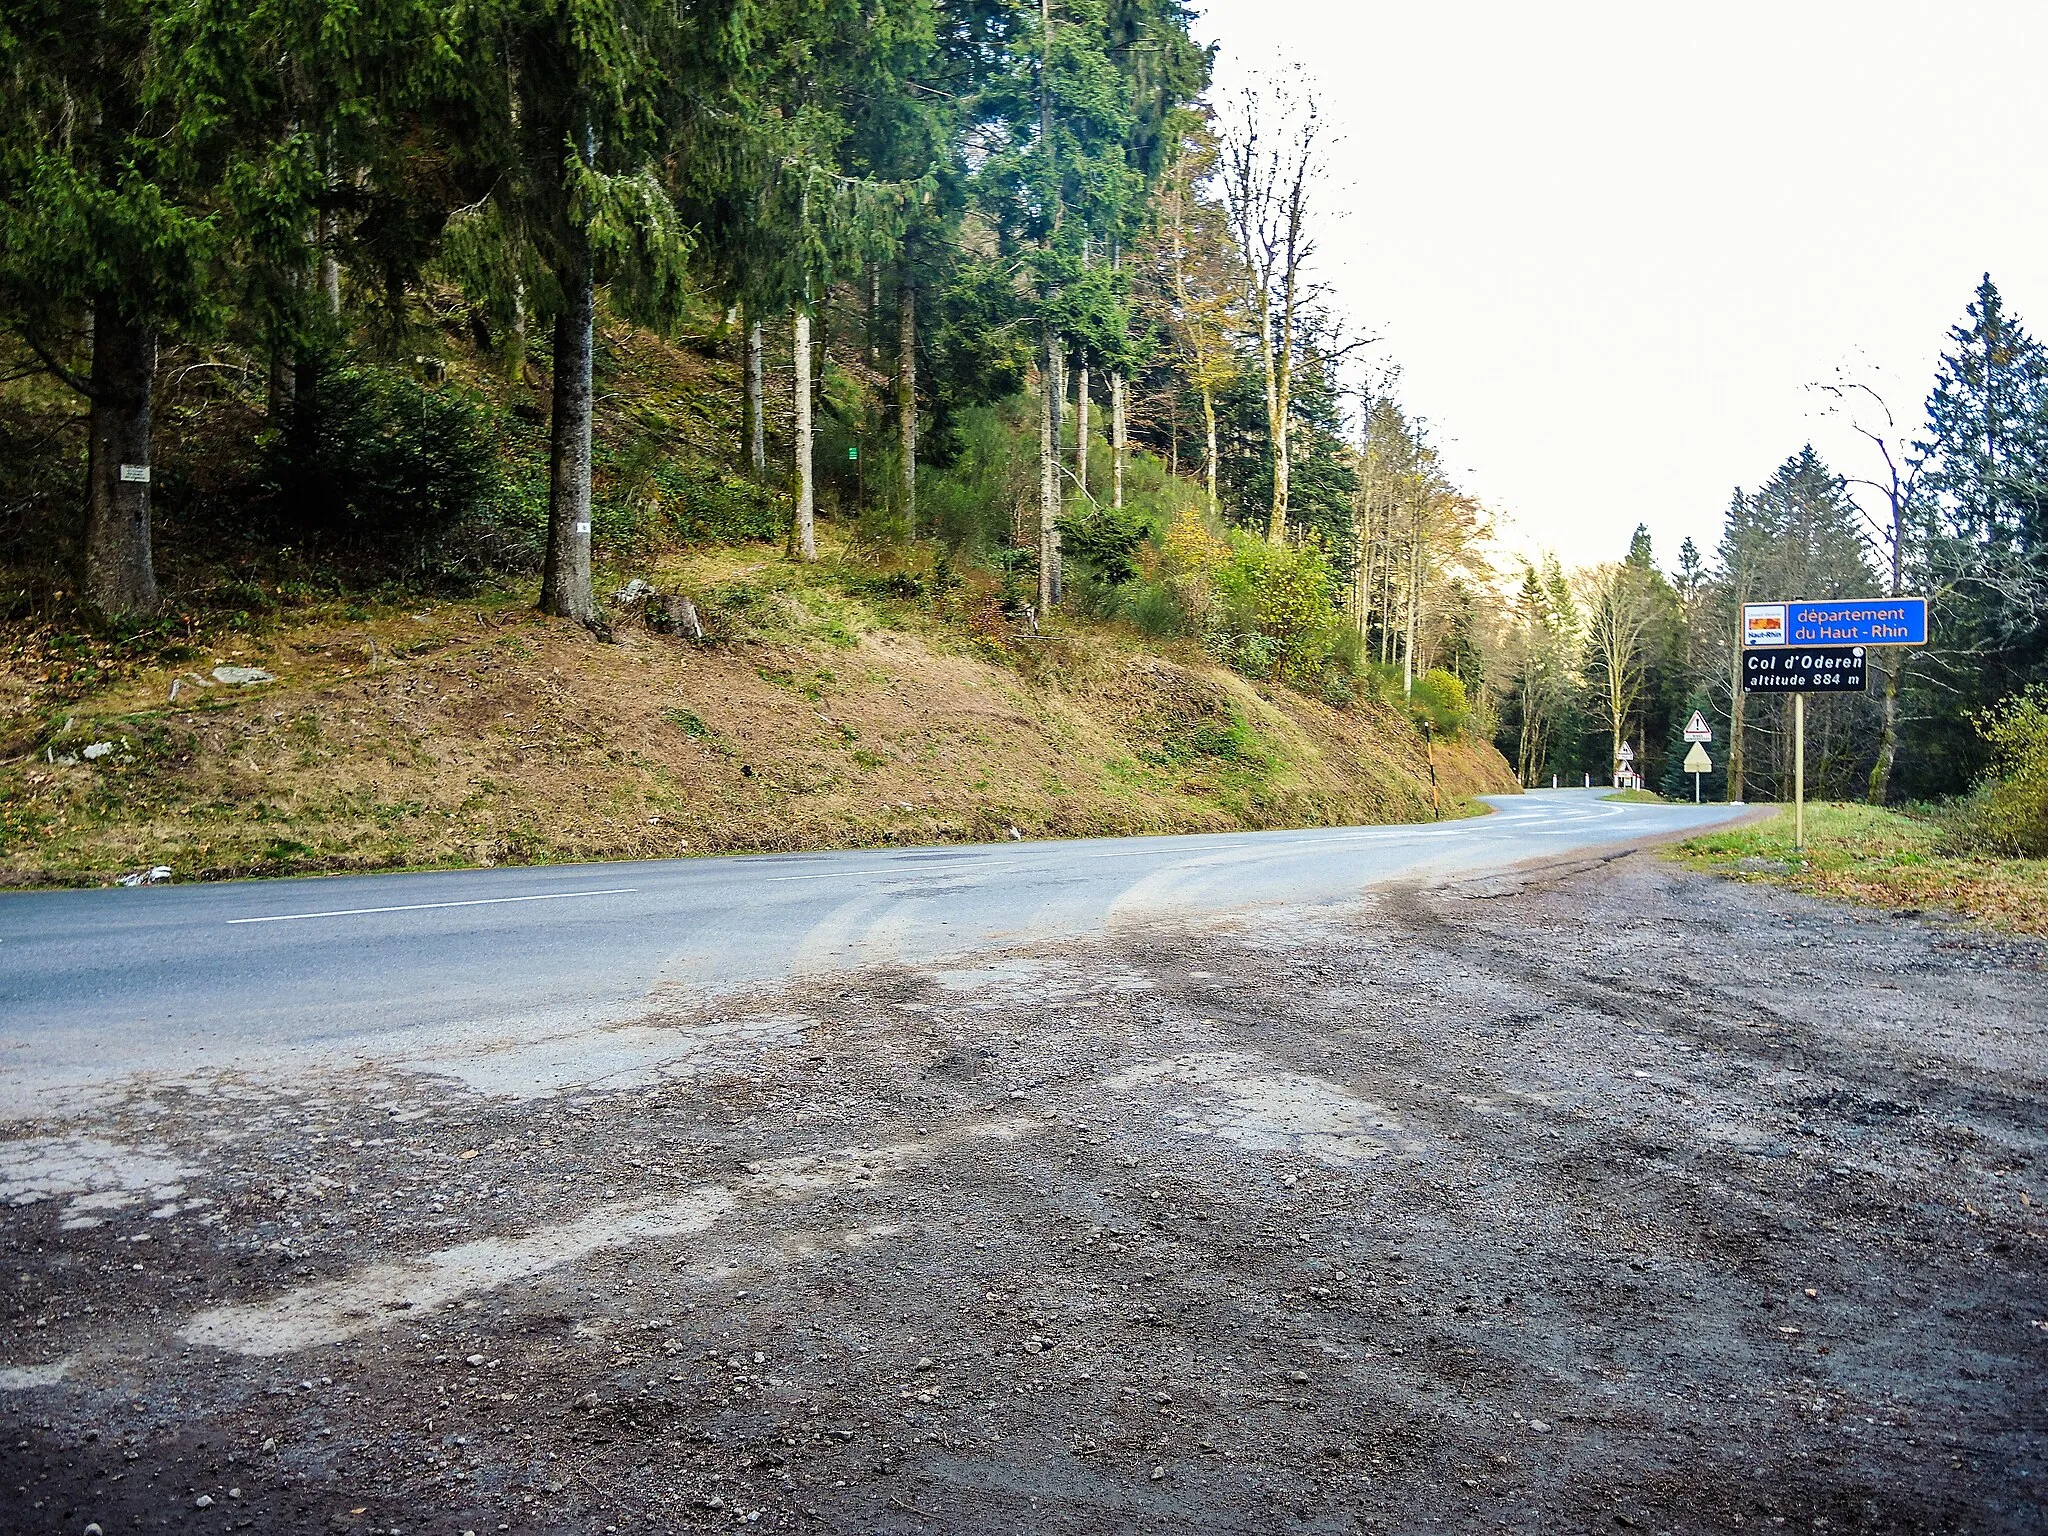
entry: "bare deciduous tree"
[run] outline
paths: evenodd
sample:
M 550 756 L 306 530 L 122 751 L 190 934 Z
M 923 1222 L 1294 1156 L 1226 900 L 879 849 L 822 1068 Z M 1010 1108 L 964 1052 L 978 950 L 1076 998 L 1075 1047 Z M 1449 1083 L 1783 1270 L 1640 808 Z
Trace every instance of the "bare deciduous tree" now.
M 1315 248 L 1307 229 L 1308 196 L 1321 171 L 1319 140 L 1322 124 L 1314 96 L 1272 83 L 1243 91 L 1234 120 L 1221 135 L 1221 178 L 1225 203 L 1244 265 L 1245 301 L 1255 323 L 1273 465 L 1273 483 L 1267 538 L 1277 544 L 1285 539 L 1289 492 L 1289 418 L 1300 314 L 1315 295 L 1305 270 Z
M 1244 331 L 1241 302 L 1248 285 L 1224 212 L 1197 191 L 1216 172 L 1220 158 L 1216 142 L 1205 121 L 1189 132 L 1161 187 L 1166 261 L 1170 278 L 1173 329 L 1188 381 L 1202 402 L 1205 439 L 1204 473 L 1207 505 L 1212 517 L 1219 514 L 1216 396 L 1238 375 L 1241 364 L 1236 346 Z
M 1628 721 L 1640 701 L 1645 679 L 1645 644 L 1653 615 L 1649 589 L 1641 569 L 1625 563 L 1608 562 L 1580 573 L 1581 598 L 1589 644 L 1592 677 L 1607 716 L 1617 774 Z
M 1876 542 L 1889 596 L 1905 595 L 1911 557 L 1921 464 L 1883 394 L 1872 384 L 1839 371 L 1833 381 L 1817 386 L 1854 430 L 1875 448 L 1881 467 L 1873 476 L 1847 476 L 1848 482 L 1872 491 L 1885 502 L 1885 516 L 1875 516 L 1859 502 L 1858 507 Z M 1879 806 L 1886 801 L 1899 743 L 1899 702 L 1901 687 L 1912 652 L 1904 647 L 1877 647 L 1874 658 L 1882 683 L 1879 748 L 1868 781 L 1867 802 Z

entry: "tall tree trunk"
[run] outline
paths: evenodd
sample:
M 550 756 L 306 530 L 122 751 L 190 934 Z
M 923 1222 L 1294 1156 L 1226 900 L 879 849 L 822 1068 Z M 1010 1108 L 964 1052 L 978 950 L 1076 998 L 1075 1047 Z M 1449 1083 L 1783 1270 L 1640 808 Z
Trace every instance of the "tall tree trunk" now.
M 767 462 L 764 422 L 763 324 L 755 317 L 749 325 L 747 334 L 745 372 L 745 402 L 750 462 L 757 476 L 765 474 Z
M 1391 664 L 1393 653 L 1393 619 L 1395 611 L 1393 605 L 1395 551 L 1393 547 L 1393 508 L 1391 495 L 1387 511 L 1387 537 L 1388 547 L 1382 560 L 1379 608 L 1382 618 L 1380 637 L 1380 664 L 1385 667 Z
M 1908 653 L 1900 648 L 1894 648 L 1890 666 L 1883 668 L 1883 691 L 1881 703 L 1881 732 L 1878 753 L 1869 778 L 1867 800 L 1869 804 L 1883 806 L 1888 800 L 1890 779 L 1897 755 L 1899 696 Z
M 917 532 L 916 486 L 917 425 L 916 386 L 916 332 L 915 287 L 907 261 L 899 277 L 898 298 L 898 364 L 896 380 L 902 505 L 907 537 L 914 540 Z
M 84 546 L 84 591 L 88 605 L 103 618 L 115 619 L 152 614 L 160 604 L 151 548 L 151 429 L 157 339 L 152 328 L 126 319 L 110 299 L 95 305 L 90 385 L 88 492 Z
M 1273 436 L 1273 466 L 1274 480 L 1273 497 L 1269 525 L 1269 542 L 1277 545 L 1285 542 L 1290 489 L 1291 451 L 1288 426 L 1288 409 L 1283 399 Z
M 563 304 L 555 319 L 551 423 L 549 532 L 539 605 L 542 611 L 593 626 L 600 622 L 591 585 L 591 504 L 594 313 L 594 284 L 586 252 L 563 277 Z
M 1890 779 L 1896 759 L 1899 735 L 1898 720 L 1898 703 L 1903 674 L 1909 653 L 1901 647 L 1891 651 L 1891 666 L 1882 669 L 1884 679 L 1879 750 L 1868 783 L 1867 802 L 1882 806 L 1888 800 Z M 1895 473 L 1891 497 L 1892 529 L 1889 541 L 1890 565 L 1890 596 L 1903 596 L 1907 537 L 1907 493 L 1902 492 Z
M 1088 494 L 1088 473 L 1091 402 L 1091 370 L 1084 356 L 1077 370 L 1076 397 L 1076 438 L 1075 459 L 1077 484 L 1084 501 Z
M 1201 394 L 1204 417 L 1206 453 L 1205 470 L 1208 511 L 1213 518 L 1221 515 L 1218 493 L 1218 445 L 1216 417 L 1212 387 L 1205 382 L 1202 387 Z
M 1418 631 L 1422 570 L 1422 541 L 1418 508 L 1417 518 L 1411 529 L 1406 636 L 1403 658 L 1404 672 L 1404 696 L 1411 695 L 1415 671 L 1415 651 Z
M 1740 628 L 1740 604 L 1738 600 L 1736 607 L 1738 626 L 1732 659 L 1730 729 L 1730 739 L 1727 778 L 1727 794 L 1730 804 L 1745 799 L 1744 775 L 1745 765 L 1744 734 L 1744 718 L 1746 698 L 1743 688 L 1743 655 Z
M 1043 361 L 1040 472 L 1039 545 L 1039 618 L 1046 618 L 1058 600 L 1060 586 L 1058 517 L 1061 505 L 1058 457 L 1061 439 L 1061 411 L 1066 383 L 1064 348 L 1050 325 L 1042 321 Z M 1057 228 L 1061 217 L 1056 180 L 1051 105 L 1051 49 L 1054 37 L 1053 0 L 1040 0 L 1041 37 L 1037 67 L 1039 138 L 1047 182 L 1054 187 L 1053 227 Z
M 792 536 L 793 551 L 806 562 L 816 559 L 812 371 L 811 318 L 807 310 L 800 307 L 795 313 L 793 331 L 795 434 L 796 507 Z
M 320 286 L 330 319 L 338 319 L 340 314 L 340 282 L 338 257 L 335 248 L 338 225 L 331 207 L 318 214 L 316 236 L 320 252 Z M 334 164 L 333 137 L 331 128 L 324 144 L 322 180 L 330 195 L 339 188 L 339 180 Z
M 266 416 L 274 426 L 281 426 L 288 416 L 296 400 L 299 366 L 296 350 L 287 343 L 279 342 L 272 347 L 267 379 Z
M 506 376 L 515 381 L 523 380 L 528 352 L 528 325 L 525 287 L 523 281 L 515 279 L 512 292 L 512 324 L 504 359 Z
M 1066 365 L 1066 354 L 1063 340 L 1056 335 L 1049 345 L 1057 349 L 1058 361 L 1054 376 L 1055 384 L 1052 403 L 1054 437 L 1056 452 L 1063 453 L 1065 449 L 1066 394 L 1069 384 L 1069 371 Z
M 1064 351 L 1057 336 L 1048 326 L 1044 333 L 1045 361 L 1041 392 L 1039 559 L 1039 612 L 1043 618 L 1058 601 L 1059 536 L 1057 522 L 1060 510 L 1058 446 L 1060 385 L 1065 375 Z
M 879 355 L 878 328 L 881 304 L 881 281 L 880 264 L 871 260 L 868 264 L 868 302 L 864 318 L 867 361 L 871 372 L 879 369 Z
M 1260 355 L 1273 475 L 1269 516 L 1268 541 L 1276 544 L 1284 541 L 1286 507 L 1284 498 L 1285 408 L 1280 396 L 1278 371 L 1273 341 L 1270 301 L 1263 297 L 1258 317 L 1260 324 Z
M 1111 375 L 1112 505 L 1121 510 L 1124 501 L 1123 488 L 1125 462 L 1127 450 L 1126 381 L 1122 369 L 1116 369 Z
M 318 237 L 321 249 L 319 269 L 321 292 L 330 320 L 338 320 L 341 310 L 339 261 L 334 249 L 335 221 L 332 213 L 322 213 L 319 217 Z
M 1517 778 L 1526 788 L 1533 785 L 1533 769 L 1532 760 L 1536 734 L 1536 726 L 1534 692 L 1525 684 L 1522 693 L 1522 724 L 1518 743 Z

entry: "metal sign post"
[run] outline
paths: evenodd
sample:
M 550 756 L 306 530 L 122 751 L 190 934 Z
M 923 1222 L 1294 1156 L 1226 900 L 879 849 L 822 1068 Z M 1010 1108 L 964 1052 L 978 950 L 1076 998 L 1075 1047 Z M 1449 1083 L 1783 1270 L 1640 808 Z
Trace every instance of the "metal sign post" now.
M 1803 690 L 1794 692 L 1795 819 L 1795 853 L 1803 855 L 1806 848 L 1804 825 L 1804 703 L 1806 695 Z
M 1695 803 L 1700 804 L 1702 799 L 1701 776 L 1712 771 L 1712 762 L 1701 741 L 1695 739 L 1683 763 L 1683 770 L 1695 776 Z

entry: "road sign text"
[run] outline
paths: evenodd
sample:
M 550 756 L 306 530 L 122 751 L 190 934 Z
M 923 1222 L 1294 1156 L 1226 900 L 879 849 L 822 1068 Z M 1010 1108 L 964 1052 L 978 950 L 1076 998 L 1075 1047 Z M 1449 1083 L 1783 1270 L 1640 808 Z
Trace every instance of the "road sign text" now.
M 1920 645 L 1927 643 L 1927 611 L 1925 598 L 1899 597 L 1834 600 L 1804 600 L 1773 604 L 1748 604 L 1743 607 L 1742 642 L 1744 647 L 1813 646 Z
M 1868 690 L 1864 648 L 1799 646 L 1744 653 L 1744 692 L 1860 692 Z

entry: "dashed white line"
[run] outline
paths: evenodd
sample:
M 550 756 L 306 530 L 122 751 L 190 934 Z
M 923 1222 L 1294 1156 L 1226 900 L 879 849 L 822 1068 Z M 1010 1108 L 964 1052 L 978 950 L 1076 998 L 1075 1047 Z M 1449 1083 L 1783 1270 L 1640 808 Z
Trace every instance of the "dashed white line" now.
M 508 897 L 422 903 L 301 913 L 265 915 L 226 920 L 229 925 L 277 922 L 489 905 L 634 893 L 638 888 L 609 888 L 601 890 L 571 891 Z

